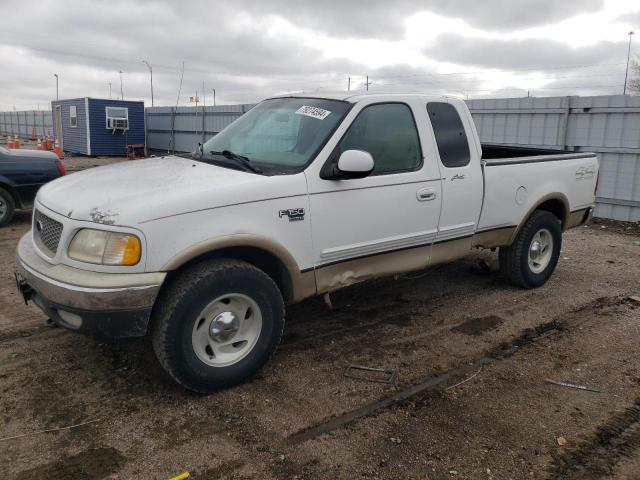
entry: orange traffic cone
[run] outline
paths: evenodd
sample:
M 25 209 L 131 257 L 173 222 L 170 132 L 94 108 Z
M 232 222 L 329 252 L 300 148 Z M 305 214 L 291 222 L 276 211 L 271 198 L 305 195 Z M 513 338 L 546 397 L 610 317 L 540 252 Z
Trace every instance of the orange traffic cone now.
M 7 140 L 7 144 L 6 144 L 8 149 L 13 149 L 14 147 L 14 143 L 13 139 L 11 135 L 8 135 Z
M 16 149 L 20 149 L 21 147 L 21 143 L 19 137 L 16 135 L 14 139 L 14 148 Z
M 40 137 L 38 137 L 37 140 L 37 145 L 36 150 L 43 150 L 43 147 L 42 142 Z
M 58 139 L 55 140 L 54 152 L 58 157 L 59 159 L 63 159 L 64 157 L 64 155 L 62 150 Z

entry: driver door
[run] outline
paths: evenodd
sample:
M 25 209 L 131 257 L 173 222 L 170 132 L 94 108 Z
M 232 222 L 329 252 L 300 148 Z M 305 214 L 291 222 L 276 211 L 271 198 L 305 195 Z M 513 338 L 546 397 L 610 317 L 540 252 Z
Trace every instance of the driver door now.
M 316 162 L 306 172 L 309 191 L 309 201 L 313 243 L 313 256 L 318 292 L 322 293 L 364 280 L 397 272 L 415 270 L 428 266 L 431 246 L 436 236 L 440 211 L 441 193 L 440 175 L 433 162 L 424 162 L 424 151 L 433 159 L 432 144 L 420 138 L 419 131 L 427 121 L 424 106 L 390 100 L 383 103 L 358 103 L 334 136 L 338 139 L 326 162 L 336 162 L 341 152 L 352 149 L 367 151 L 372 155 L 375 165 L 374 172 L 365 178 L 345 180 L 321 179 L 320 170 L 325 162 Z

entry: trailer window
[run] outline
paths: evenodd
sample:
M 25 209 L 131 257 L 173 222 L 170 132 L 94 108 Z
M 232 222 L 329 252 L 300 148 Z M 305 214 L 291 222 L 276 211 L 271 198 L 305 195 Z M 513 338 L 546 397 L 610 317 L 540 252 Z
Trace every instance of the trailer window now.
M 367 106 L 357 116 L 340 142 L 339 147 L 340 152 L 353 149 L 369 152 L 375 161 L 374 174 L 391 173 L 417 170 L 422 165 L 422 156 L 418 134 L 411 110 L 405 103 L 385 103 Z
M 442 102 L 431 102 L 427 104 L 427 109 L 434 132 L 441 162 L 446 168 L 453 168 L 462 167 L 468 165 L 470 161 L 470 154 L 467 136 L 462 122 L 454 106 L 450 104 Z
M 69 111 L 70 125 L 72 127 L 77 127 L 77 108 L 74 104 L 69 107 Z

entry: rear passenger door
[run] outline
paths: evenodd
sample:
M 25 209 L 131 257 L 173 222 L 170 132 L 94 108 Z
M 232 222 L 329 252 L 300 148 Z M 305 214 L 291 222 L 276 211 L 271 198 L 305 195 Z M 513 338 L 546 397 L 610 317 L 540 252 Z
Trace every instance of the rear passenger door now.
M 457 258 L 469 251 L 481 211 L 483 195 L 483 181 L 480 160 L 481 154 L 466 133 L 474 131 L 472 121 L 463 108 L 454 102 L 440 101 L 431 101 L 425 104 L 433 130 L 442 174 L 442 208 L 436 241 L 438 252 L 434 251 L 434 262 Z

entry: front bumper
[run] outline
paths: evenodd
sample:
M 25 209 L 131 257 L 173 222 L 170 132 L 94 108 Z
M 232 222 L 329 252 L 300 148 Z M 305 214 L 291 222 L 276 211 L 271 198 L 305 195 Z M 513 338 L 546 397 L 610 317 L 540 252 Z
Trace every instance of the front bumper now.
M 63 327 L 102 337 L 119 338 L 141 336 L 146 334 L 153 305 L 166 275 L 164 272 L 148 273 L 115 274 L 86 271 L 64 265 L 52 265 L 40 257 L 34 249 L 30 232 L 19 241 L 16 260 L 16 280 L 18 288 L 27 303 L 30 299 L 49 316 L 53 322 Z

